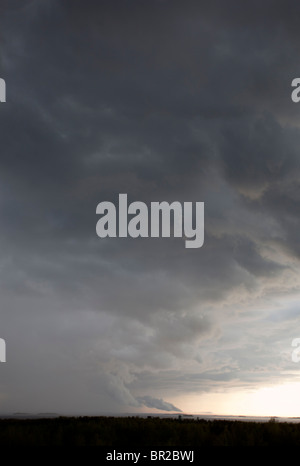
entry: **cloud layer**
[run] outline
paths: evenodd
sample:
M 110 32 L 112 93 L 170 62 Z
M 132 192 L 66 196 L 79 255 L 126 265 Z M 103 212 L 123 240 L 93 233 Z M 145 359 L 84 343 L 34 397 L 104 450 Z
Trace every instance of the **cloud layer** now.
M 0 411 L 113 412 L 147 408 L 180 412 L 177 401 L 189 394 L 249 387 L 253 388 L 292 379 L 295 368 L 290 356 L 292 338 L 297 337 L 299 284 L 299 185 L 300 109 L 291 100 L 291 80 L 299 74 L 297 13 L 300 7 L 295 1 L 238 2 L 204 1 L 100 1 L 56 0 L 27 2 L 2 2 L 0 72 L 7 85 L 7 102 L 0 107 L 1 146 L 0 163 L 0 301 L 1 307 L 0 336 L 7 340 L 7 363 L 1 365 Z M 103 200 L 116 202 L 119 193 L 127 193 L 129 201 L 205 201 L 205 240 L 203 248 L 186 250 L 181 239 L 99 239 L 96 234 L 96 205 Z

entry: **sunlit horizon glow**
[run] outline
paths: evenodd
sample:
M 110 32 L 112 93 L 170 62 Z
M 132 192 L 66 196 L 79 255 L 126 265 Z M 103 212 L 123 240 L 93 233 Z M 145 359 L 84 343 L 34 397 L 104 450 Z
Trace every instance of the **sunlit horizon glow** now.
M 263 387 L 256 390 L 233 390 L 227 393 L 209 393 L 198 396 L 192 396 L 188 398 L 173 399 L 174 404 L 180 405 L 184 414 L 209 416 L 210 415 L 267 417 L 300 417 L 300 407 L 299 398 L 300 382 L 293 382 L 270 387 Z

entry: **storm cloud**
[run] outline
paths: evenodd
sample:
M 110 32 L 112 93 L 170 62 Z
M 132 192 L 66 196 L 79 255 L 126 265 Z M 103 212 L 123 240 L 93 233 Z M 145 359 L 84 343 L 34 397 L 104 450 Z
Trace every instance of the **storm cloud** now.
M 7 341 L 7 362 L 0 367 L 0 412 L 49 411 L 68 413 L 93 413 L 151 409 L 178 412 L 185 409 L 179 404 L 186 395 L 237 388 L 255 388 L 283 380 L 292 380 L 295 367 L 289 355 L 291 339 L 297 337 L 299 285 L 299 185 L 300 109 L 291 99 L 291 80 L 299 74 L 299 39 L 297 19 L 300 7 L 296 1 L 237 2 L 205 1 L 87 0 L 1 1 L 0 16 L 0 75 L 7 85 L 7 102 L 0 104 L 1 149 L 0 154 L 0 337 Z M 127 193 L 129 201 L 205 202 L 205 244 L 199 249 L 185 250 L 182 238 L 99 238 L 96 234 L 96 206 L 103 201 L 117 202 L 119 193 Z

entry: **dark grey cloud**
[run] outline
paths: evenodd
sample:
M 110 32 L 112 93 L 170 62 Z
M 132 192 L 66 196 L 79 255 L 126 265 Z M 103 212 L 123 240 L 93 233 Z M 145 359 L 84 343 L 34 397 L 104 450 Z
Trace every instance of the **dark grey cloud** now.
M 91 1 L 41 1 L 1 2 L 0 75 L 7 81 L 7 102 L 0 107 L 1 148 L 0 159 L 0 246 L 1 336 L 8 340 L 8 362 L 3 371 L 0 399 L 0 410 L 80 411 L 142 409 L 141 403 L 150 408 L 181 410 L 177 400 L 186 393 L 235 387 L 260 386 L 267 380 L 278 381 L 280 371 L 292 369 L 288 357 L 291 318 L 285 310 L 294 305 L 298 292 L 299 110 L 290 98 L 292 79 L 298 75 L 298 5 L 295 1 L 249 2 L 191 1 Z M 186 250 L 182 239 L 99 239 L 96 235 L 96 205 L 102 200 L 116 201 L 120 192 L 128 193 L 128 200 L 205 201 L 205 244 L 200 250 Z M 293 323 L 297 329 L 297 311 Z

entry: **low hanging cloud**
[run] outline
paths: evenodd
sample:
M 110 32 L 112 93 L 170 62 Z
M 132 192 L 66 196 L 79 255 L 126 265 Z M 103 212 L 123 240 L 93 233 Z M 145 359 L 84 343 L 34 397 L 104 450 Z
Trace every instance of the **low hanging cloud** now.
M 143 405 L 150 408 L 154 408 L 159 410 L 168 411 L 182 412 L 181 410 L 172 404 L 163 400 L 164 399 L 159 399 L 146 395 L 147 396 L 137 397 L 137 400 Z
M 131 376 L 128 371 L 125 377 L 124 376 L 124 368 L 126 373 L 127 368 L 123 364 L 122 368 L 123 374 L 117 373 L 111 374 L 113 373 L 106 374 L 105 379 L 107 388 L 113 398 L 122 405 L 125 405 L 138 408 L 139 407 L 145 407 L 157 409 L 163 411 L 174 412 L 181 412 L 181 410 L 172 404 L 161 399 L 156 398 L 148 395 L 142 396 L 134 396 L 130 391 L 124 379 L 127 378 L 128 382 L 133 380 Z

